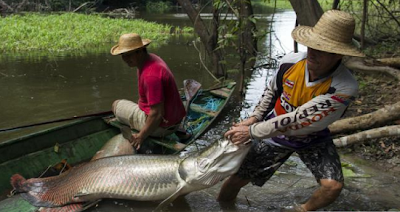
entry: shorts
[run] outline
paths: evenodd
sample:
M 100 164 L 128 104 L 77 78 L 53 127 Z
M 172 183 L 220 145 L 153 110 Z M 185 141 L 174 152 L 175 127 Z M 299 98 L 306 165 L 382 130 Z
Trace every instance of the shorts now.
M 113 103 L 112 110 L 117 120 L 122 123 L 126 125 L 130 126 L 130 128 L 139 131 L 144 127 L 146 122 L 147 116 L 144 111 L 139 108 L 139 105 L 131 101 L 122 99 L 123 100 L 117 100 Z M 179 128 L 179 124 L 167 127 L 159 127 L 150 134 L 151 136 L 158 137 L 163 137 L 169 135 L 173 133 Z
M 253 184 L 259 186 L 263 186 L 268 179 L 272 177 L 276 170 L 290 157 L 293 152 L 296 152 L 307 167 L 312 173 L 318 182 L 321 179 L 332 179 L 340 182 L 344 182 L 340 159 L 332 140 L 325 141 L 300 150 L 296 150 L 283 147 L 271 143 L 269 138 L 254 142 L 253 145 L 236 175 L 243 179 L 250 179 Z

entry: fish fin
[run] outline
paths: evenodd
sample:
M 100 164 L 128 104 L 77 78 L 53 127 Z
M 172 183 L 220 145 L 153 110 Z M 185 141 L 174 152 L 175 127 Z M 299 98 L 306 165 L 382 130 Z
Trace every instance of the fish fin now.
M 64 206 L 58 207 L 51 207 L 53 208 L 46 207 L 42 207 L 37 211 L 40 212 L 79 212 L 83 211 L 83 204 L 81 203 L 72 203 L 74 204 L 69 204 Z
M 81 212 L 86 210 L 91 207 L 95 205 L 102 200 L 100 199 L 97 200 L 83 203 L 74 203 L 59 207 L 54 207 L 50 208 L 46 207 L 42 207 L 37 211 L 40 212 Z
M 48 201 L 42 200 L 42 197 L 38 195 L 35 195 L 30 192 L 26 193 L 21 193 L 22 198 L 24 199 L 32 205 L 38 207 L 54 207 L 58 206 L 53 203 Z
M 92 207 L 98 204 L 102 199 L 98 199 L 96 200 L 83 203 L 82 210 L 83 211 L 87 210 L 87 209 Z
M 177 197 L 181 195 L 181 192 L 184 187 L 183 185 L 180 185 L 177 190 L 178 191 L 176 191 L 171 195 L 160 203 L 154 211 L 160 211 L 169 204 L 174 201 Z

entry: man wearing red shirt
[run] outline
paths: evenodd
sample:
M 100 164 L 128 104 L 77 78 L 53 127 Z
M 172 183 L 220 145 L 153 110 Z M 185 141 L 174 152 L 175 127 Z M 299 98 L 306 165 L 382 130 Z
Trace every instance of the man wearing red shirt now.
M 139 88 L 139 100 L 138 104 L 127 100 L 117 100 L 112 104 L 112 109 L 118 121 L 128 125 L 132 128 L 140 132 L 136 134 L 132 134 L 132 138 L 131 143 L 134 148 L 139 149 L 144 140 L 149 136 L 162 137 L 174 133 L 177 129 L 182 119 L 186 114 L 185 110 L 172 73 L 166 63 L 158 56 L 152 53 L 148 53 L 146 47 L 152 42 L 147 39 L 142 39 L 137 33 L 130 33 L 121 36 L 117 45 L 111 48 L 111 55 L 121 55 L 123 60 L 131 67 L 137 67 L 137 72 Z

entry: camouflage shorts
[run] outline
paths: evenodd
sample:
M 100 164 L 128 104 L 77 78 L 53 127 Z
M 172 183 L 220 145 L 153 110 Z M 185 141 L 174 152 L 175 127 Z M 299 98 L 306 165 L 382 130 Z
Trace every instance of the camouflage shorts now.
M 332 179 L 343 183 L 343 175 L 341 167 L 340 159 L 332 140 L 316 144 L 300 150 L 295 150 L 282 147 L 273 144 L 267 139 L 252 143 L 253 145 L 236 175 L 244 179 L 250 179 L 254 185 L 263 186 L 265 183 L 274 173 L 290 156 L 294 151 L 298 154 L 300 158 L 305 164 L 315 177 L 318 182 L 321 179 Z

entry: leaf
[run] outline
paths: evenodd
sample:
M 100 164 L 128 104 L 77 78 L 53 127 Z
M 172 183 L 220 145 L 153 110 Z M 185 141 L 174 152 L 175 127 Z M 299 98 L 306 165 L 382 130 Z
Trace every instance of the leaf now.
M 342 168 L 342 169 L 344 177 L 357 177 L 356 172 L 355 174 L 353 170 L 352 172 L 352 170 L 345 167 Z
M 255 25 L 257 21 L 254 17 L 249 17 L 249 19 L 248 17 L 249 21 L 253 22 Z

